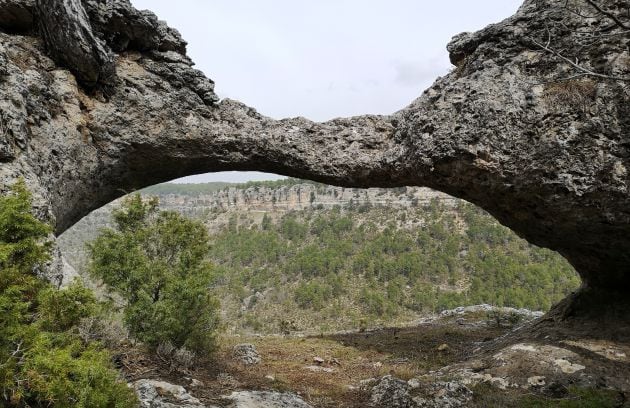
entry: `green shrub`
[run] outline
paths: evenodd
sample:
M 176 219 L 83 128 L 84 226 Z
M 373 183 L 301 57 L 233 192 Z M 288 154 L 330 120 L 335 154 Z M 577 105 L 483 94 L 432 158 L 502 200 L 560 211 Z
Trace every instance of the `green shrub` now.
M 119 378 L 118 374 L 112 367 L 110 354 L 97 343 L 84 343 L 78 336 L 76 325 L 82 318 L 93 316 L 97 308 L 93 294 L 77 283 L 66 289 L 58 291 L 36 275 L 49 258 L 50 243 L 44 241 L 52 229 L 31 215 L 31 196 L 21 180 L 13 188 L 11 193 L 0 198 L 0 363 L 0 406 L 45 406 L 67 408 L 107 407 L 120 408 L 135 407 L 137 401 L 132 391 Z
M 39 314 L 39 323 L 43 330 L 60 332 L 69 330 L 79 324 L 82 319 L 92 316 L 97 312 L 97 302 L 93 292 L 89 289 L 85 287 L 77 280 L 69 287 L 59 290 L 49 287 L 39 293 L 38 300 L 40 305 Z
M 333 289 L 327 285 L 315 281 L 302 283 L 295 289 L 295 301 L 301 308 L 306 309 L 308 308 L 316 310 L 321 310 L 331 298 L 333 294 Z
M 366 288 L 364 288 L 361 293 L 360 299 L 363 306 L 367 313 L 381 317 L 385 316 L 389 314 L 393 311 L 393 308 L 384 295 L 377 291 Z
M 154 350 L 162 343 L 171 343 L 176 349 L 186 348 L 196 353 L 207 354 L 215 348 L 215 335 L 219 326 L 218 311 L 218 301 L 209 293 L 214 277 L 213 268 L 206 258 L 209 248 L 209 241 L 206 228 L 202 223 L 188 219 L 174 212 L 159 211 L 157 199 L 145 201 L 137 194 L 126 199 L 121 207 L 113 212 L 116 229 L 105 229 L 95 241 L 87 246 L 91 256 L 90 273 L 100 279 L 128 302 L 124 312 L 126 326 L 133 337 L 144 342 Z
M 569 386 L 565 396 L 560 398 L 553 398 L 533 393 L 522 394 L 520 393 L 509 393 L 487 383 L 481 383 L 472 387 L 473 395 L 472 407 L 497 407 L 499 406 L 507 408 L 614 408 L 612 407 L 625 408 L 630 407 L 623 394 L 613 390 L 597 388 L 584 388 L 573 386 Z
M 30 356 L 24 363 L 23 369 L 29 386 L 29 393 L 37 395 L 39 401 L 50 404 L 56 408 L 85 408 L 102 407 L 129 408 L 137 406 L 133 392 L 119 378 L 118 374 L 111 368 L 111 358 L 109 353 L 95 345 L 91 345 L 86 348 L 80 342 L 75 342 L 62 346 L 56 343 L 55 339 L 45 335 L 40 335 L 34 345 Z

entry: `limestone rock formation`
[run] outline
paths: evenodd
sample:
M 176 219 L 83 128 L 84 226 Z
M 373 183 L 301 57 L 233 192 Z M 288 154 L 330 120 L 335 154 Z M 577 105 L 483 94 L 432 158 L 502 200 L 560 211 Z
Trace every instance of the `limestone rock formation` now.
M 7 30 L 26 31 L 33 28 L 34 22 L 33 10 L 35 6 L 35 0 L 24 0 L 20 1 L 14 0 L 0 0 L 0 10 L 3 10 L 0 14 L 0 26 Z
M 162 381 L 142 379 L 131 384 L 135 390 L 139 400 L 141 408 L 213 408 L 202 404 L 198 399 L 190 395 L 183 387 Z
M 451 206 L 457 205 L 458 201 L 452 197 L 426 188 L 405 188 L 398 190 L 376 188 L 364 189 L 359 189 L 329 186 L 317 186 L 313 184 L 304 183 L 291 186 L 283 186 L 278 188 L 258 187 L 252 187 L 245 189 L 234 187 L 230 187 L 208 194 L 189 196 L 170 194 L 162 195 L 161 202 L 172 208 L 179 210 L 187 209 L 208 210 L 217 209 L 226 210 L 271 211 L 276 212 L 302 210 L 314 208 L 324 208 L 329 209 L 338 206 L 378 206 L 404 208 L 430 204 L 432 200 L 437 200 L 444 205 Z
M 113 54 L 109 51 L 104 43 L 96 37 L 90 20 L 80 0 L 61 0 L 57 1 L 41 0 L 36 0 L 36 16 L 39 23 L 41 36 L 50 55 L 59 63 L 71 67 L 78 80 L 88 87 L 93 87 L 99 84 L 112 87 L 115 83 L 115 72 L 116 68 Z
M 26 0 L 0 0 L 0 145 L 0 192 L 20 176 L 26 179 L 36 198 L 38 214 L 54 222 L 59 234 L 91 210 L 137 188 L 186 175 L 219 170 L 262 170 L 346 186 L 364 187 L 427 186 L 467 200 L 481 206 L 530 242 L 557 250 L 573 264 L 586 283 L 582 294 L 559 309 L 566 317 L 593 308 L 594 303 L 616 299 L 628 306 L 627 294 L 630 288 L 630 195 L 628 191 L 630 158 L 630 59 L 627 2 L 620 0 L 527 0 L 514 16 L 475 33 L 458 34 L 448 47 L 455 70 L 438 80 L 415 101 L 391 117 L 370 115 L 316 123 L 303 118 L 273 120 L 234 100 L 217 101 L 212 81 L 193 68 L 179 36 L 149 13 L 134 10 L 127 0 L 83 0 L 88 20 L 81 28 L 115 58 L 116 77 L 105 90 L 87 90 L 75 81 L 90 85 L 71 58 L 59 58 L 54 47 L 29 28 L 34 20 L 32 3 Z M 71 0 L 53 0 L 55 5 Z
M 384 408 L 388 407 L 393 408 L 416 408 L 417 404 L 413 400 L 409 392 L 410 386 L 404 381 L 389 375 L 388 375 L 378 380 L 378 382 L 372 389 L 370 396 L 370 407 L 377 408 Z
M 481 353 L 479 358 L 474 358 L 464 362 L 444 367 L 423 379 L 431 384 L 439 384 L 436 379 L 447 378 L 453 380 L 455 384 L 470 386 L 482 383 L 501 389 L 513 389 L 534 390 L 548 395 L 548 387 L 559 384 L 564 388 L 575 386 L 586 388 L 605 387 L 623 392 L 630 391 L 630 379 L 625 375 L 620 375 L 620 368 L 629 361 L 628 354 L 629 349 L 627 342 L 616 343 L 603 340 L 584 339 L 582 340 L 562 340 L 553 344 L 543 344 L 534 342 L 512 344 L 489 353 Z
M 222 398 L 231 402 L 228 408 L 312 408 L 311 405 L 307 404 L 303 399 L 296 395 L 291 393 L 282 393 L 267 391 L 238 391 Z
M 423 390 L 427 397 L 417 397 L 414 400 L 419 408 L 464 408 L 470 405 L 473 396 L 473 392 L 463 384 L 454 381 L 444 382 L 436 381 L 427 386 L 428 390 Z

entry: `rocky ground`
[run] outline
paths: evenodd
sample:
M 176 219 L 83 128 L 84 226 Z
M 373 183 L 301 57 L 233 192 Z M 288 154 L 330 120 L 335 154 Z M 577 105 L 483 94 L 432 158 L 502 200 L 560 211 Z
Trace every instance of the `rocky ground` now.
M 121 364 L 129 381 L 136 387 L 145 407 L 159 408 L 198 407 L 326 408 L 333 407 L 504 407 L 629 407 L 630 387 L 630 344 L 593 338 L 577 340 L 536 339 L 524 334 L 536 332 L 535 327 L 540 324 L 540 313 L 481 305 L 447 311 L 438 316 L 429 317 L 406 327 L 380 329 L 315 336 L 282 336 L 224 337 L 216 356 L 206 363 L 193 365 L 186 369 L 175 367 L 173 362 L 131 351 L 121 356 Z

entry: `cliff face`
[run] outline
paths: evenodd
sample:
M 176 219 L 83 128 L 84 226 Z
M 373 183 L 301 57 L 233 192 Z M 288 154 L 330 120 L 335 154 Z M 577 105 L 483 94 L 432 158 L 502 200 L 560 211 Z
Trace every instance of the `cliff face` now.
M 133 189 L 189 174 L 225 170 L 262 170 L 351 187 L 427 186 L 478 204 L 530 242 L 557 250 L 575 266 L 588 288 L 627 293 L 630 288 L 630 196 L 628 190 L 630 158 L 630 43 L 627 1 L 615 0 L 527 0 L 514 16 L 478 32 L 457 35 L 448 46 L 455 71 L 440 79 L 412 104 L 392 116 L 365 116 L 315 123 L 303 118 L 276 120 L 261 116 L 253 109 L 231 100 L 216 102 L 211 81 L 193 67 L 178 36 L 148 13 L 135 11 L 127 1 L 83 1 L 97 43 L 114 56 L 116 79 L 99 90 L 86 91 L 75 81 L 75 75 L 87 82 L 71 58 L 58 58 L 59 49 L 49 45 L 50 55 L 40 37 L 24 30 L 32 19 L 33 9 L 27 0 L 4 0 L 0 2 L 0 63 L 0 190 L 4 190 L 18 177 L 24 177 L 37 196 L 40 214 L 54 220 L 60 233 L 88 212 Z M 72 3 L 77 0 L 53 0 Z
M 188 213 L 195 211 L 213 210 L 258 211 L 272 212 L 295 211 L 317 208 L 329 209 L 338 206 L 356 205 L 381 206 L 400 208 L 426 205 L 435 199 L 446 205 L 455 205 L 458 200 L 445 194 L 430 189 L 413 187 L 408 188 L 390 189 L 375 188 L 367 189 L 348 188 L 329 186 L 319 186 L 307 183 L 290 186 L 283 186 L 278 188 L 260 187 L 245 188 L 231 187 L 213 193 L 196 195 L 168 194 L 160 196 L 161 206 L 167 209 L 172 209 Z

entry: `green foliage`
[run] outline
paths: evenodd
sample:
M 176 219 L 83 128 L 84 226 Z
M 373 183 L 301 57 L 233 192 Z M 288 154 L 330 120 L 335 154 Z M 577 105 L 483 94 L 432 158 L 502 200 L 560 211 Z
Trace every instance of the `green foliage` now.
M 157 214 L 159 201 L 154 197 L 150 198 L 145 201 L 138 193 L 126 198 L 124 208 L 115 209 L 112 213 L 112 218 L 119 230 L 125 232 L 132 232 L 142 227 L 150 217 Z
M 279 228 L 282 236 L 289 240 L 293 241 L 298 240 L 302 240 L 306 237 L 309 227 L 299 222 L 295 218 L 288 216 L 283 218 L 280 224 Z
M 268 216 L 263 219 L 264 229 L 246 229 L 238 226 L 238 220 L 214 236 L 209 256 L 221 266 L 224 292 L 241 300 L 256 292 L 270 291 L 286 313 L 317 313 L 317 320 L 338 319 L 340 310 L 345 310 L 344 317 L 352 310 L 354 320 L 390 319 L 416 312 L 435 312 L 464 305 L 484 303 L 541 310 L 545 310 L 579 285 L 578 277 L 566 261 L 554 252 L 532 246 L 498 223 L 484 212 L 467 203 L 454 208 L 444 206 L 436 199 L 423 206 L 412 207 L 401 211 L 383 210 L 376 207 L 364 209 L 337 209 L 317 211 L 290 212 L 274 221 Z M 258 326 L 266 324 L 263 314 L 271 311 L 258 304 L 252 305 L 248 315 L 257 315 Z M 417 224 L 413 229 L 404 225 Z
M 374 315 L 381 317 L 386 315 L 390 310 L 389 305 L 384 294 L 368 288 L 364 288 L 361 293 L 360 299 L 361 303 L 368 313 Z
M 521 406 L 527 408 L 605 408 L 626 407 L 630 404 L 624 403 L 625 399 L 618 392 L 611 390 L 589 388 L 569 387 L 568 396 L 562 399 L 550 399 L 534 396 L 530 396 L 521 401 Z
M 298 305 L 303 308 L 311 308 L 317 310 L 321 310 L 332 297 L 333 291 L 331 287 L 316 281 L 314 281 L 301 283 L 295 290 L 295 300 Z
M 58 332 L 67 331 L 78 325 L 82 319 L 95 315 L 98 311 L 97 301 L 92 291 L 84 286 L 79 281 L 75 281 L 67 288 L 61 290 L 57 290 L 49 287 L 43 290 L 39 293 L 38 300 L 40 306 L 38 322 L 42 329 L 46 331 Z
M 68 408 L 109 407 L 122 408 L 135 407 L 136 398 L 112 368 L 110 355 L 97 344 L 86 344 L 80 340 L 76 332 L 76 326 L 81 319 L 94 315 L 97 308 L 93 293 L 76 283 L 67 289 L 56 290 L 37 276 L 37 272 L 50 257 L 50 244 L 44 240 L 51 231 L 50 227 L 36 219 L 31 213 L 31 196 L 22 180 L 13 187 L 11 193 L 0 198 L 0 405 L 20 407 L 33 406 L 46 406 Z
M 203 224 L 186 218 L 174 212 L 159 211 L 157 199 L 144 200 L 137 194 L 126 199 L 121 207 L 113 212 L 116 229 L 104 229 L 96 240 L 88 246 L 91 258 L 90 275 L 100 279 L 125 299 L 128 304 L 124 312 L 126 325 L 131 335 L 156 349 L 161 343 L 169 343 L 178 348 L 186 348 L 196 353 L 205 354 L 213 350 L 215 345 L 215 335 L 219 325 L 218 316 L 218 302 L 211 294 L 209 289 L 215 277 L 213 266 L 205 259 L 209 250 L 209 240 L 207 231 Z
M 35 266 L 42 265 L 50 258 L 49 253 L 50 242 L 42 244 L 41 240 L 51 232 L 51 228 L 38 220 L 31 214 L 31 196 L 26 187 L 25 183 L 21 180 L 14 185 L 11 193 L 0 198 L 0 269 L 16 268 L 17 272 L 30 272 Z
M 34 344 L 30 358 L 24 361 L 23 369 L 26 374 L 30 393 L 36 394 L 43 404 L 50 404 L 55 407 L 62 408 L 86 408 L 101 407 L 130 408 L 136 406 L 135 397 L 130 389 L 118 378 L 118 374 L 112 370 L 109 353 L 100 349 L 95 344 L 85 347 L 77 341 L 67 344 L 60 344 L 53 339 L 43 335 L 38 337 Z
M 266 213 L 265 213 L 262 220 L 261 224 L 261 228 L 262 230 L 267 231 L 271 229 L 272 227 L 272 221 L 270 216 Z

